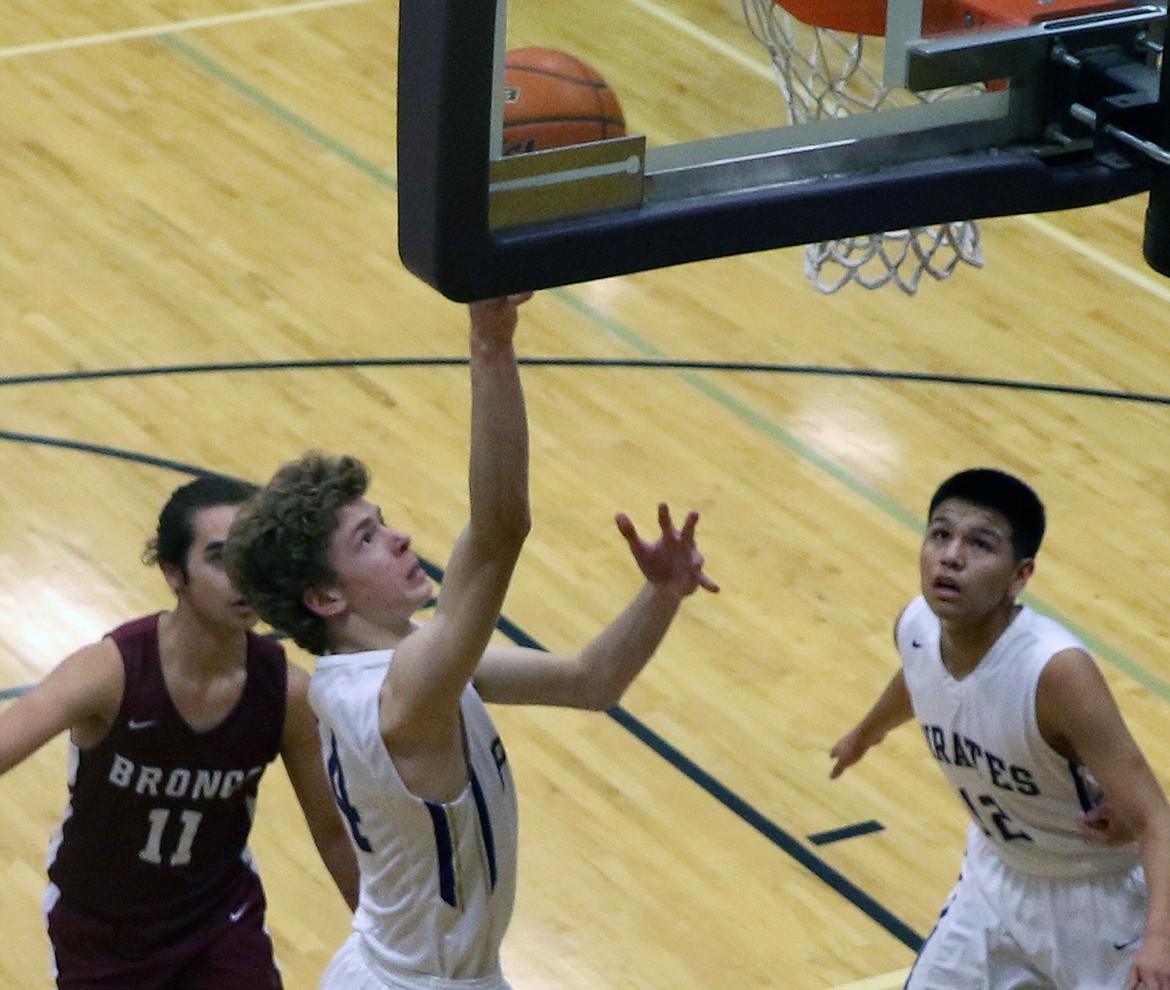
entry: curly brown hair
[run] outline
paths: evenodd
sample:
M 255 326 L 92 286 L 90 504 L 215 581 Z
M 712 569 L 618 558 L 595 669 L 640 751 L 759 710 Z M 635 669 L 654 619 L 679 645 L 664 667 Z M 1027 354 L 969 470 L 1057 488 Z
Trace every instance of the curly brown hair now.
M 327 621 L 304 605 L 304 592 L 333 584 L 338 578 L 329 561 L 329 552 L 342 508 L 363 496 L 369 485 L 369 471 L 356 457 L 309 450 L 298 459 L 283 466 L 264 487 L 244 505 L 230 531 L 225 547 L 225 562 L 231 582 L 268 625 L 292 638 L 300 647 L 316 655 L 327 653 L 331 646 Z

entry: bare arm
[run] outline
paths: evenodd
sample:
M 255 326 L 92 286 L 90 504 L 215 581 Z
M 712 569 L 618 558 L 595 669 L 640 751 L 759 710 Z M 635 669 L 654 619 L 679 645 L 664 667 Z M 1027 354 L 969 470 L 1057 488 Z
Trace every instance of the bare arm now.
M 338 810 L 323 761 L 314 715 L 308 703 L 307 695 L 309 679 L 307 672 L 289 662 L 287 706 L 281 749 L 282 759 L 313 839 L 321 858 L 350 909 L 356 911 L 359 889 L 359 872 L 355 853 L 346 827 Z
M 101 740 L 116 717 L 121 703 L 124 675 L 120 654 L 112 640 L 104 639 L 74 653 L 55 668 L 40 682 L 0 715 L 0 773 L 7 772 L 61 732 L 70 730 L 80 746 L 90 746 Z
M 464 775 L 460 731 L 459 699 L 486 647 L 498 617 L 514 567 L 531 524 L 528 496 L 528 438 L 526 412 L 513 340 L 517 319 L 517 306 L 528 297 L 524 295 L 471 304 L 471 388 L 470 521 L 454 545 L 433 618 L 399 645 L 381 696 L 381 729 L 388 748 L 407 784 L 419 779 L 453 782 Z
M 486 700 L 499 703 L 525 703 L 602 710 L 612 707 L 653 656 L 677 614 L 681 601 L 701 587 L 715 593 L 719 588 L 703 573 L 703 558 L 694 543 L 694 533 L 699 514 L 690 512 L 681 530 L 674 528 L 667 505 L 659 504 L 660 539 L 653 545 L 642 542 L 628 516 L 618 515 L 617 524 L 647 581 L 623 612 L 576 655 L 553 655 L 530 649 L 489 647 L 475 675 L 475 686 Z
M 1122 818 L 1139 842 L 1149 896 L 1149 905 L 1144 935 L 1127 988 L 1139 984 L 1147 990 L 1170 990 L 1170 805 L 1157 779 L 1130 732 L 1102 673 L 1085 651 L 1068 649 L 1052 659 L 1041 676 L 1037 694 L 1037 717 L 1043 737 L 1063 756 L 1083 761 L 1103 789 L 1114 812 Z
M 913 716 L 913 709 L 903 673 L 900 669 L 892 678 L 873 706 L 860 722 L 836 743 L 829 753 L 836 763 L 830 773 L 830 779 L 834 779 L 861 759 L 869 749 L 883 740 L 890 730 L 910 720 Z

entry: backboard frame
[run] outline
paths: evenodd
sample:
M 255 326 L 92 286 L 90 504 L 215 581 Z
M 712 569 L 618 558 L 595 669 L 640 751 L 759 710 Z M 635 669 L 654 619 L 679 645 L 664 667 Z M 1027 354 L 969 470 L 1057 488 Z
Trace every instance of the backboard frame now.
M 909 135 L 898 110 L 872 115 L 874 132 L 818 132 L 786 127 L 648 151 L 640 136 L 526 156 L 540 161 L 532 171 L 550 203 L 568 197 L 575 184 L 617 174 L 621 192 L 578 196 L 567 215 L 508 216 L 506 225 L 493 224 L 492 192 L 514 194 L 531 180 L 492 150 L 499 145 L 499 85 L 505 0 L 402 0 L 400 7 L 398 121 L 399 251 L 408 269 L 449 298 L 460 302 L 880 230 L 1093 205 L 1149 190 L 1155 167 L 1145 158 L 1098 154 L 1095 138 L 1049 145 L 1043 135 L 1038 78 L 1022 79 L 1003 94 L 992 119 L 971 125 L 933 119 Z

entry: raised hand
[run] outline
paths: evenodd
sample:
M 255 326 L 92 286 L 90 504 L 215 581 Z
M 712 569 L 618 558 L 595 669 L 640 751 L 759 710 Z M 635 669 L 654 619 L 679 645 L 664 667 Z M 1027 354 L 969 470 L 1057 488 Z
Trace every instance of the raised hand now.
M 636 562 L 647 580 L 670 591 L 681 598 L 690 595 L 699 587 L 714 593 L 720 589 L 703 571 L 704 558 L 697 548 L 694 536 L 699 514 L 693 511 L 688 513 L 681 530 L 674 528 L 669 508 L 666 503 L 659 503 L 658 518 L 661 534 L 657 542 L 650 544 L 640 538 L 633 523 L 625 513 L 619 513 L 615 518 L 619 530 L 625 539 Z
M 533 292 L 525 292 L 502 297 L 469 303 L 472 328 L 472 337 L 481 341 L 499 343 L 510 341 L 514 335 L 518 320 L 517 308 L 533 296 Z

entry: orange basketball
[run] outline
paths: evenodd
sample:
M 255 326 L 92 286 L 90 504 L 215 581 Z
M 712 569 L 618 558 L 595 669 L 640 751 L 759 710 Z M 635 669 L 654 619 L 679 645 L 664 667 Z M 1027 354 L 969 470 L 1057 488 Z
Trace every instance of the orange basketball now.
M 597 71 L 579 58 L 558 50 L 536 47 L 514 49 L 505 54 L 504 155 L 543 150 L 623 136 L 626 132 L 624 118 L 617 96 Z

